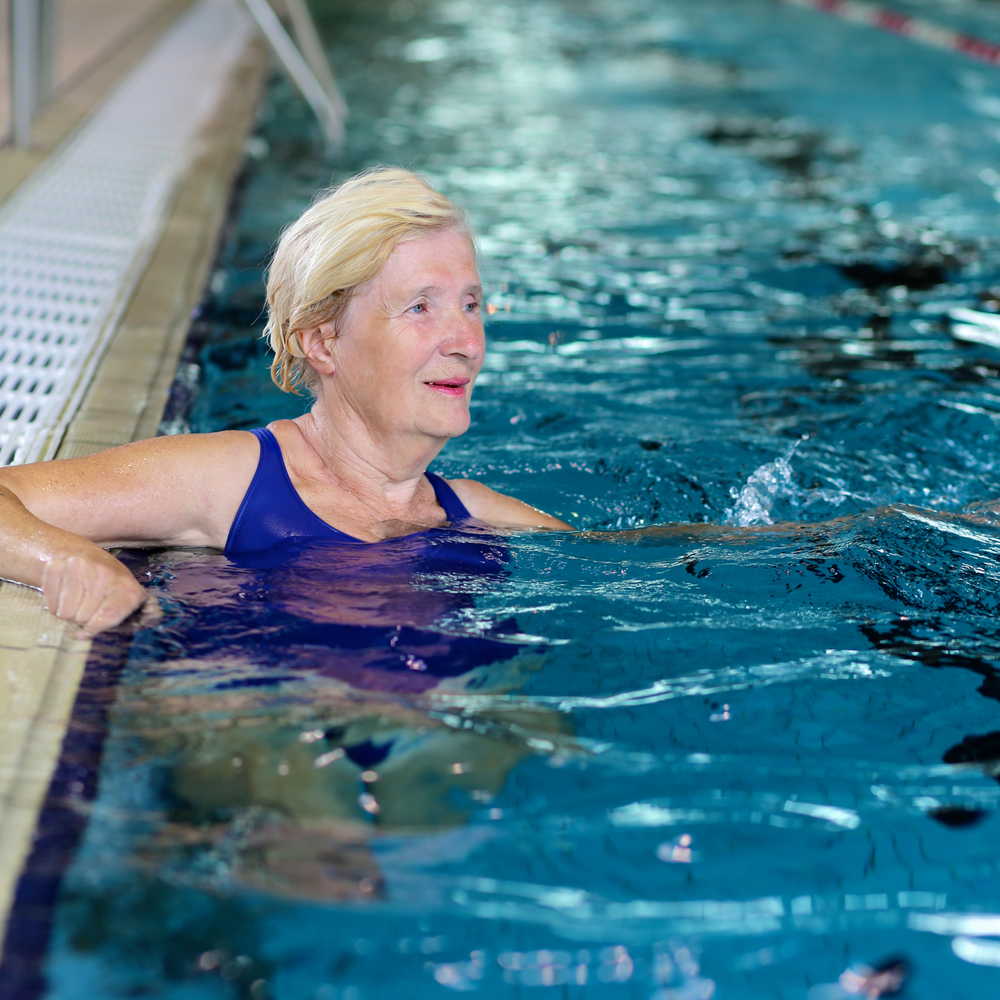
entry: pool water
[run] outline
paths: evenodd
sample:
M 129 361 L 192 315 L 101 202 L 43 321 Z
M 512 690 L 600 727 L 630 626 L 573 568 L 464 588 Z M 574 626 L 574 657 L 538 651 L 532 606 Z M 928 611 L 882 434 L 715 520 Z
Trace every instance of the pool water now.
M 190 338 L 165 430 L 253 427 L 303 409 L 269 385 L 261 343 L 262 269 L 276 236 L 322 186 L 377 162 L 412 165 L 467 208 L 479 232 L 489 306 L 489 355 L 475 392 L 472 428 L 434 463 L 441 475 L 474 477 L 571 521 L 581 534 L 443 533 L 429 554 L 408 540 L 348 553 L 307 546 L 239 564 L 200 550 L 130 556 L 136 572 L 159 594 L 164 620 L 103 642 L 93 657 L 67 746 L 87 744 L 59 806 L 86 820 L 35 941 L 38 995 L 56 998 L 425 998 L 470 990 L 488 997 L 829 1000 L 864 994 L 847 970 L 903 961 L 913 1000 L 981 998 L 1000 990 L 1000 785 L 1000 517 L 980 504 L 999 498 L 1000 348 L 963 339 L 952 308 L 995 309 L 1000 296 L 1000 72 L 887 34 L 767 0 L 515 0 L 487 5 L 464 0 L 318 1 L 312 4 L 351 111 L 345 154 L 331 161 L 303 104 L 279 77 L 269 86 L 215 274 Z M 1000 9 L 959 0 L 897 7 L 998 41 Z

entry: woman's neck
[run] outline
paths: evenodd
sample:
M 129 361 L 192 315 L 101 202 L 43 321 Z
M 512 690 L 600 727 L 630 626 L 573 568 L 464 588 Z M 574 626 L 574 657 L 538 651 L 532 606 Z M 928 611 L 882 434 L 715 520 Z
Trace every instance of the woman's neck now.
M 323 477 L 367 506 L 400 516 L 413 506 L 425 470 L 447 441 L 416 434 L 397 434 L 388 439 L 375 433 L 349 407 L 337 406 L 333 414 L 327 401 L 320 395 L 309 412 L 294 421 L 322 469 Z

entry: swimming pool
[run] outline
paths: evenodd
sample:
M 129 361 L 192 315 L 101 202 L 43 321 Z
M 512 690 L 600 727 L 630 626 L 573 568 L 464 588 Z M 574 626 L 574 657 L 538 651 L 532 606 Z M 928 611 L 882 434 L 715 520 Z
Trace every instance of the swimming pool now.
M 900 39 L 764 0 L 397 3 L 314 5 L 352 113 L 344 160 L 328 163 L 307 112 L 279 80 L 270 86 L 216 274 L 194 328 L 168 420 L 199 430 L 255 426 L 302 406 L 270 388 L 260 344 L 261 265 L 276 235 L 321 185 L 379 161 L 414 165 L 467 207 L 480 231 L 491 308 L 489 356 L 475 394 L 472 431 L 446 448 L 435 471 L 479 478 L 599 534 L 449 537 L 435 560 L 418 559 L 405 541 L 351 554 L 332 579 L 322 547 L 291 550 L 268 565 L 192 551 L 128 557 L 162 597 L 163 623 L 101 642 L 93 655 L 12 928 L 26 961 L 22 995 L 302 998 L 325 1000 L 439 996 L 467 990 L 494 997 L 832 998 L 847 967 L 905 958 L 912 998 L 989 997 L 1000 975 L 1000 876 L 996 858 L 1000 541 L 997 518 L 967 506 L 999 496 L 1000 353 L 956 337 L 950 309 L 988 306 L 998 286 L 998 74 Z M 934 11 L 936 19 L 1000 39 L 1000 11 L 969 1 Z M 631 528 L 689 525 L 637 536 Z

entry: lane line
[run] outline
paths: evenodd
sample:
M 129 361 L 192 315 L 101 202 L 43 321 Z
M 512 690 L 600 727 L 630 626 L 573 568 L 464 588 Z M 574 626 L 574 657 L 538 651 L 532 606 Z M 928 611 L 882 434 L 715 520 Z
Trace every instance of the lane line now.
M 872 27 L 933 47 L 957 53 L 994 66 L 1000 66 L 1000 45 L 876 5 L 855 0 L 781 0 L 788 5 L 816 10 L 847 21 Z

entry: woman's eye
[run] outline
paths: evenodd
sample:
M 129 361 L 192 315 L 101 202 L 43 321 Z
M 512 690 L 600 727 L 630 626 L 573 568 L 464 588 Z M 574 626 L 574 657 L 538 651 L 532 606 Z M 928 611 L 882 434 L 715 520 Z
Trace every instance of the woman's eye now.
M 411 307 L 410 311 L 417 313 L 424 313 L 427 309 L 426 304 L 422 303 L 418 303 Z
M 480 307 L 480 303 L 477 301 L 473 301 L 466 304 L 466 311 L 473 312 L 478 311 Z

